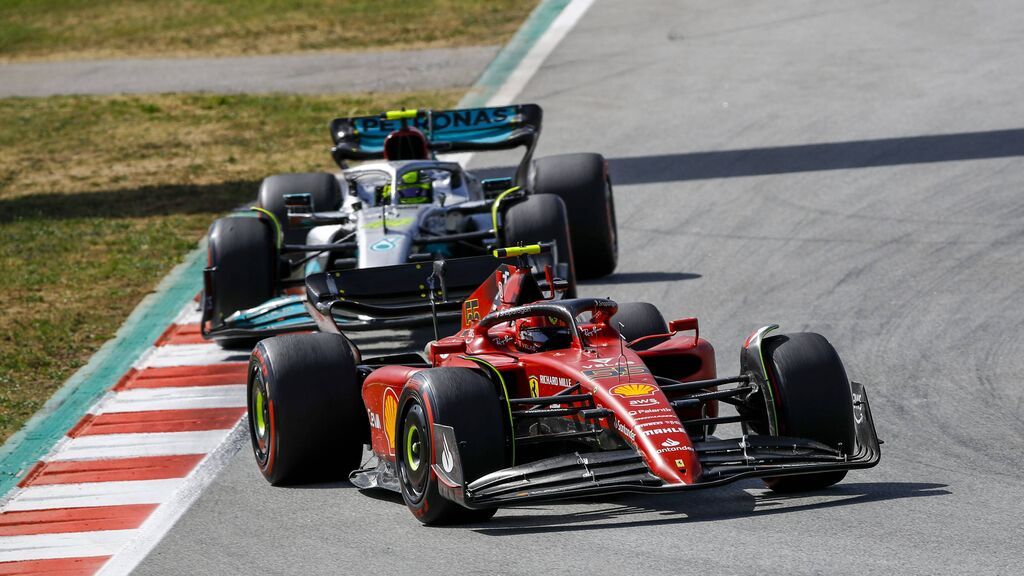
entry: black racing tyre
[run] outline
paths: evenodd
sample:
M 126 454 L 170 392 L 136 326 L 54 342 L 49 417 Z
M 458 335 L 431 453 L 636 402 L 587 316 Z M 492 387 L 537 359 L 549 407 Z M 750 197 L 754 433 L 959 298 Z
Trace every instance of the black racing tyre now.
M 628 343 L 642 337 L 658 334 L 665 334 L 669 332 L 668 326 L 663 316 L 657 308 L 652 304 L 644 302 L 627 302 L 618 304 L 618 310 L 611 320 L 612 325 L 620 332 Z M 645 350 L 663 342 L 668 338 L 660 338 L 642 341 L 633 346 L 633 350 Z
M 795 333 L 766 337 L 762 344 L 762 352 L 773 388 L 780 436 L 804 438 L 820 442 L 849 454 L 855 449 L 855 429 L 851 388 L 842 361 L 828 340 L 816 333 Z M 764 478 L 765 484 L 775 492 L 794 492 L 821 489 L 841 481 L 846 476 L 846 470 L 820 473 Z
M 408 381 L 399 398 L 396 426 L 396 457 L 402 497 L 412 513 L 424 524 L 435 525 L 480 522 L 492 517 L 496 509 L 469 510 L 441 496 L 438 490 L 438 479 L 430 466 L 442 459 L 443 447 L 433 446 L 433 424 L 452 426 L 458 444 L 457 449 L 464 477 L 467 483 L 507 466 L 506 455 L 509 444 L 507 409 L 500 399 L 494 384 L 484 375 L 469 368 L 435 368 L 418 372 Z
M 254 307 L 272 298 L 277 293 L 278 269 L 277 253 L 273 226 L 266 217 L 227 217 L 215 221 L 208 231 L 208 265 L 214 268 L 211 320 L 215 326 L 222 323 L 224 319 L 237 311 Z M 251 339 L 232 339 L 218 342 L 225 347 L 244 346 L 250 348 L 256 342 Z
M 274 213 L 283 229 L 286 244 L 300 244 L 305 242 L 307 230 L 289 230 L 287 223 L 287 212 L 284 195 L 306 193 L 311 195 L 314 211 L 338 210 L 342 200 L 340 187 L 335 176 L 328 173 L 311 173 L 279 174 L 265 178 L 260 185 L 257 205 Z
M 565 204 L 558 196 L 547 194 L 530 195 L 504 211 L 504 221 L 503 238 L 506 246 L 555 241 L 560 262 L 568 262 L 569 278 L 564 279 L 570 284 L 564 295 L 565 299 L 576 297 L 576 284 L 574 260 Z
M 344 479 L 359 466 L 365 440 L 368 436 L 368 421 L 361 397 L 360 383 L 350 348 L 343 336 L 329 333 L 311 333 L 279 336 L 263 340 L 257 344 L 250 358 L 247 387 L 248 422 L 254 455 L 260 471 L 271 484 L 280 485 L 308 481 L 326 481 Z
M 577 273 L 580 279 L 596 278 L 610 274 L 616 269 L 618 253 L 617 228 L 612 187 L 605 160 L 599 153 L 577 153 L 546 157 L 534 160 L 530 188 L 531 192 L 537 194 L 553 194 L 562 198 L 566 205 Z

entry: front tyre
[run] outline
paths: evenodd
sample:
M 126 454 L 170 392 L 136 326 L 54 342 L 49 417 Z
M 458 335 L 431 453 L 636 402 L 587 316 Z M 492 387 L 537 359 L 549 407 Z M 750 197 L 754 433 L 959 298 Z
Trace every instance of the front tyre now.
M 495 509 L 471 510 L 441 496 L 438 487 L 438 479 L 430 465 L 443 462 L 445 450 L 457 450 L 466 483 L 507 466 L 506 457 L 509 439 L 507 424 L 508 416 L 492 382 L 479 372 L 465 368 L 435 368 L 419 372 L 410 379 L 400 395 L 396 431 L 396 456 L 400 487 L 404 501 L 414 516 L 424 524 L 433 525 L 482 522 L 494 515 Z M 433 432 L 435 423 L 453 428 L 459 446 L 434 446 Z
M 272 224 L 265 217 L 227 217 L 216 220 L 211 226 L 208 233 L 208 266 L 213 268 L 213 293 L 209 299 L 213 307 L 209 316 L 215 326 L 223 323 L 224 319 L 239 310 L 244 310 L 260 305 L 276 295 L 278 276 L 277 251 Z M 241 347 L 251 349 L 256 339 L 237 338 L 218 341 L 225 348 Z
M 328 333 L 314 333 L 272 337 L 258 343 L 250 358 L 247 386 L 248 423 L 255 460 L 262 474 L 273 486 L 306 481 L 325 481 L 342 479 L 359 466 L 364 442 L 368 435 L 368 422 L 361 398 L 359 381 L 350 347 L 342 335 Z
M 810 439 L 827 445 L 850 455 L 855 448 L 855 430 L 851 388 L 842 361 L 828 340 L 816 333 L 795 333 L 768 337 L 762 342 L 762 353 L 774 393 L 779 435 Z M 830 486 L 845 478 L 846 470 L 819 473 L 765 478 L 764 483 L 775 492 L 792 492 L 816 490 Z

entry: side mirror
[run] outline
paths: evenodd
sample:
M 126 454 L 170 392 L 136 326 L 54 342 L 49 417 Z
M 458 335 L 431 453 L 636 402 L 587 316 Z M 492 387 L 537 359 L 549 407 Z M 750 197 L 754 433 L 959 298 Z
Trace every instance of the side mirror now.
M 307 193 L 284 194 L 284 202 L 287 214 L 287 222 L 289 227 L 300 227 L 311 221 L 313 212 L 312 195 Z
M 494 178 L 490 179 L 481 180 L 481 185 L 486 199 L 494 199 L 500 194 L 513 186 L 512 182 L 512 178 Z
M 699 332 L 698 319 L 692 317 L 676 320 L 672 320 L 669 324 L 670 332 L 681 332 L 689 330 L 694 330 L 694 340 L 699 339 Z

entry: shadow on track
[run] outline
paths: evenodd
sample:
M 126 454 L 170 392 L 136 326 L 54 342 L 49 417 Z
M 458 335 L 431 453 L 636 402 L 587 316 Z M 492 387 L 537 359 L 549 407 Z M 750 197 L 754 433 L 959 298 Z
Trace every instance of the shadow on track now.
M 836 142 L 702 152 L 694 152 L 608 159 L 610 173 L 615 184 L 623 185 L 673 181 L 682 181 L 903 165 L 912 164 L 1024 156 L 1024 128 L 1002 130 Z M 507 176 L 515 170 L 511 167 L 477 169 L 473 172 L 482 178 Z
M 665 282 L 673 282 L 697 279 L 702 278 L 702 275 L 693 273 L 669 272 L 622 272 L 616 273 L 610 276 L 586 281 L 579 282 L 579 286 L 602 285 L 610 285 L 631 284 Z
M 672 495 L 623 495 L 582 501 L 608 505 L 600 509 L 564 514 L 557 514 L 558 503 L 552 504 L 556 512 L 551 514 L 551 508 L 533 508 L 539 511 L 536 515 L 502 516 L 501 512 L 487 523 L 473 529 L 478 533 L 491 536 L 502 536 L 556 532 L 616 529 L 663 524 L 703 522 L 769 515 L 853 505 L 908 498 L 951 495 L 945 484 L 901 482 L 855 483 L 842 483 L 826 490 L 806 494 L 780 495 L 769 492 L 753 495 L 737 488 L 764 488 L 757 481 L 744 481 L 729 489 L 712 489 L 702 493 L 699 499 L 680 494 Z M 657 514 L 658 519 L 631 519 L 642 514 Z M 806 503 L 799 503 L 806 499 L 814 499 Z

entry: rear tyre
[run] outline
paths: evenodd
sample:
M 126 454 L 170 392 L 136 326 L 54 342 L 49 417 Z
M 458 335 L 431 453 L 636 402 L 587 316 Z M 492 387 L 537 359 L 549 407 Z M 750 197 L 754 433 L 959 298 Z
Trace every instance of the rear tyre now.
M 338 210 L 342 200 L 340 187 L 334 174 L 318 173 L 279 174 L 265 178 L 261 184 L 258 197 L 258 205 L 274 214 L 282 227 L 287 244 L 300 244 L 305 242 L 307 229 L 288 230 L 287 209 L 285 205 L 285 195 L 307 193 L 311 196 L 314 211 L 323 211 Z
M 574 259 L 565 204 L 558 196 L 548 194 L 528 195 L 523 201 L 514 204 L 504 212 L 504 241 L 506 245 L 529 244 L 540 242 L 555 242 L 557 249 L 559 261 L 567 263 L 569 271 L 567 281 L 569 286 L 564 294 L 564 298 L 574 298 L 576 294 L 576 284 Z
M 506 455 L 508 440 L 505 423 L 508 417 L 492 382 L 480 373 L 466 368 L 435 368 L 419 372 L 411 378 L 400 396 L 396 432 L 396 457 L 402 496 L 410 511 L 424 524 L 433 525 L 482 522 L 495 514 L 495 509 L 472 510 L 463 507 L 441 496 L 438 489 L 438 479 L 430 465 L 441 461 L 444 447 L 433 446 L 433 431 L 435 423 L 452 427 L 458 441 L 457 451 L 465 480 L 469 483 L 489 473 L 506 467 Z
M 224 319 L 237 311 L 254 307 L 275 296 L 278 278 L 277 265 L 277 252 L 272 224 L 264 217 L 227 217 L 215 221 L 208 231 L 208 265 L 215 268 L 211 318 L 214 325 L 222 324 Z M 257 339 L 236 338 L 218 341 L 225 348 L 245 347 L 251 349 Z
M 325 481 L 345 479 L 360 463 L 364 441 L 368 434 L 368 422 L 361 398 L 359 381 L 350 348 L 342 335 L 327 333 L 313 333 L 272 337 L 259 342 L 251 356 L 248 375 L 248 422 L 254 455 L 260 471 L 271 484 L 278 485 L 308 481 Z
M 593 153 L 575 153 L 541 158 L 534 161 L 532 175 L 531 192 L 538 194 L 553 194 L 562 198 L 566 205 L 577 273 L 581 279 L 597 278 L 610 274 L 616 269 L 618 252 L 617 228 L 612 187 L 607 171 L 605 159 L 601 155 Z
M 627 302 L 618 304 L 618 310 L 611 320 L 613 325 L 628 342 L 647 336 L 658 334 L 665 334 L 669 332 L 668 326 L 663 316 L 657 308 L 652 304 L 644 302 Z M 652 339 L 637 343 L 632 349 L 636 350 L 646 350 L 665 341 L 667 338 Z
M 855 447 L 855 432 L 851 389 L 842 361 L 828 340 L 816 333 L 796 333 L 768 337 L 763 341 L 762 348 L 766 367 L 774 389 L 779 435 L 810 439 L 851 454 Z M 830 486 L 845 478 L 846 470 L 821 473 L 764 478 L 765 484 L 775 492 L 793 492 L 815 490 Z

